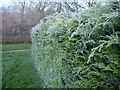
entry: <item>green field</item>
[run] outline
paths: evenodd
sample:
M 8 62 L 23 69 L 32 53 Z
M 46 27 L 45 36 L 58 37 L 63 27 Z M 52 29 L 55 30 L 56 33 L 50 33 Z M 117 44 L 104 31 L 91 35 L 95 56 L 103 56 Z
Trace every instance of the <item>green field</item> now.
M 20 50 L 23 49 L 21 50 L 26 49 L 31 49 L 31 44 L 3 44 L 2 47 L 2 51 L 7 51 L 16 50 Z
M 15 44 L 17 45 L 13 44 L 15 45 L 3 45 L 2 49 L 5 50 L 2 53 L 2 75 L 3 73 L 2 80 L 3 78 L 2 83 L 2 87 L 5 88 L 38 88 L 42 87 L 41 82 L 43 81 L 38 81 L 41 79 L 37 76 L 37 72 L 34 66 L 34 63 L 31 55 L 31 51 L 26 51 L 18 52 L 20 51 L 14 52 L 4 52 L 8 50 L 8 51 L 17 50 L 30 49 L 31 47 L 31 45 L 29 44 Z

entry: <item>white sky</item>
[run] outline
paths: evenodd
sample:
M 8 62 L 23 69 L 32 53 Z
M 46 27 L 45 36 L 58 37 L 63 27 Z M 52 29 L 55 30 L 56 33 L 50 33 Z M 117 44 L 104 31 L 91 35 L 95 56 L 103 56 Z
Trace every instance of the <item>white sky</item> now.
M 4 1 L 4 3 L 8 1 L 6 0 L 2 1 L 4 0 L 0 1 L 0 8 L 3 4 Z
M 0 8 L 2 6 L 6 6 L 11 5 L 13 0 L 3 0 L 1 1 L 0 2 Z
M 12 4 L 12 2 L 17 2 L 15 1 L 19 2 L 18 1 L 22 2 L 24 0 L 1 0 L 0 3 L 0 7 L 3 6 L 7 6 Z M 41 1 L 49 1 L 54 2 L 67 1 L 72 1 L 70 0 L 38 0 Z M 82 1 L 86 1 L 84 0 L 75 0 L 79 2 Z M 28 1 L 37 1 L 35 0 L 25 0 Z M 106 0 L 96 0 L 99 1 L 108 1 Z M 110 0 L 113 1 L 115 0 Z M 119 1 L 120 0 L 118 0 L 118 1 Z
M 1 6 L 7 6 L 13 4 L 13 2 L 18 2 L 18 1 L 22 2 L 23 0 L 2 0 L 0 1 L 0 8 Z M 33 0 L 31 0 L 32 2 Z M 25 0 L 28 1 L 28 0 Z M 34 0 L 34 1 L 36 1 Z M 29 0 L 30 1 L 30 0 Z

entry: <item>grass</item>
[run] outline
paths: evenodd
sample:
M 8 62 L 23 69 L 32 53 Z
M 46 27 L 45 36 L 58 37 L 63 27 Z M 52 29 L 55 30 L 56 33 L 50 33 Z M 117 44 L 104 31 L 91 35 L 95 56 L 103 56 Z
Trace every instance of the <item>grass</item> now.
M 27 49 L 31 49 L 31 44 L 3 44 L 2 47 L 2 51 L 7 51 L 16 50 Z M 0 46 L 1 46 L 1 45 L 0 44 Z
M 40 79 L 37 74 L 37 72 L 34 66 L 33 60 L 31 54 L 31 52 L 29 51 L 26 51 L 22 52 L 3 52 L 2 55 L 2 75 L 3 73 L 2 79 L 3 77 L 2 83 L 2 87 L 5 88 L 38 88 L 42 87 L 42 81 L 39 81 Z M 30 44 L 29 46 L 28 44 L 23 46 L 24 47 L 26 48 L 23 48 L 19 47 L 23 45 L 22 44 L 19 44 L 15 45 L 7 45 L 3 46 L 3 50 L 7 50 L 7 47 L 9 51 L 10 50 L 23 49 L 30 48 Z M 10 49 L 8 48 L 11 47 Z

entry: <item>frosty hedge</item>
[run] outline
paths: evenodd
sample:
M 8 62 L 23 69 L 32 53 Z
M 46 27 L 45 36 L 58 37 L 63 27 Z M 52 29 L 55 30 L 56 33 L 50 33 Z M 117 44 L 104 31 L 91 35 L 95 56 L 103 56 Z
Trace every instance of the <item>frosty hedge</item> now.
M 92 7 L 92 8 L 83 12 L 77 13 L 66 12 L 47 17 L 47 18 L 43 19 L 40 23 L 33 28 L 31 33 L 32 39 L 32 46 L 33 56 L 38 73 L 40 77 L 43 82 L 43 87 L 52 88 L 120 88 L 120 68 L 119 51 L 120 23 L 120 17 L 118 16 L 118 12 L 116 12 L 110 8 L 108 7 Z

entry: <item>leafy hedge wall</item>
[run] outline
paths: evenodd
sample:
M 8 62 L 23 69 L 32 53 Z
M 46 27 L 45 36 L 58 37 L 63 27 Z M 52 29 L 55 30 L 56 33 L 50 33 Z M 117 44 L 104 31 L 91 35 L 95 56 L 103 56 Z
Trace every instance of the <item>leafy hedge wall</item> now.
M 38 71 L 38 73 L 43 81 L 43 86 L 49 88 L 47 87 L 56 88 L 119 88 L 120 90 L 120 67 L 119 52 L 120 44 L 119 46 L 120 34 L 120 17 L 118 16 L 118 12 L 116 12 L 109 7 L 101 6 L 103 7 L 97 6 L 96 6 L 89 9 L 79 13 L 66 12 L 47 17 L 43 20 L 37 25 L 33 28 L 31 33 L 33 46 L 32 44 L 33 54 L 33 56 L 35 61 L 35 65 Z

